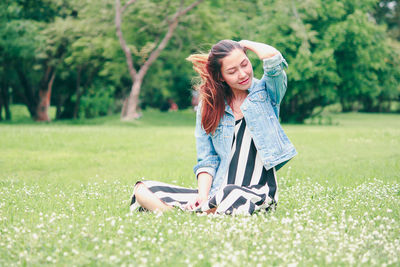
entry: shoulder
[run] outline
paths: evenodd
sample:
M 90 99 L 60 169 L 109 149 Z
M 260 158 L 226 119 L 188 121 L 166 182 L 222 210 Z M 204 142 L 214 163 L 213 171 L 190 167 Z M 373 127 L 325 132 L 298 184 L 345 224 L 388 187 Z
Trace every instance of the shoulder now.
M 253 87 L 254 86 L 258 86 L 261 82 L 261 80 L 257 78 L 253 77 L 252 86 Z
M 250 87 L 248 90 L 249 90 L 249 94 L 250 93 L 254 91 L 257 91 L 259 88 L 263 86 L 263 84 L 261 80 L 254 77 L 253 77 L 251 86 Z

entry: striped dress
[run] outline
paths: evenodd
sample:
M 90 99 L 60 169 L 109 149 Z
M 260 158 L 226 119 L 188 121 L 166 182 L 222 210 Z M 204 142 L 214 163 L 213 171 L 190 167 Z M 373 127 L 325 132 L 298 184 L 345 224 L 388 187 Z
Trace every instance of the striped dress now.
M 221 214 L 252 214 L 256 211 L 267 211 L 275 206 L 278 200 L 276 174 L 275 167 L 268 170 L 264 168 L 249 131 L 244 118 L 236 121 L 235 128 L 235 132 L 232 144 L 229 167 L 224 178 L 224 182 L 215 195 L 209 197 L 208 201 L 202 204 L 196 211 L 203 212 L 208 212 L 210 211 Z M 183 209 L 186 204 L 197 196 L 197 189 L 191 189 L 156 181 L 145 180 L 141 182 L 162 201 L 168 205 L 174 206 Z M 133 192 L 131 203 L 131 210 L 143 210 L 136 201 L 135 196 L 135 192 Z

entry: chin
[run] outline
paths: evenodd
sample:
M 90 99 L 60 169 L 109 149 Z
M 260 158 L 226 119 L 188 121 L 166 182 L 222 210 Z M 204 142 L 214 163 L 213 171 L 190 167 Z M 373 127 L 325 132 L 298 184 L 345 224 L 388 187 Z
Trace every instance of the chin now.
M 249 82 L 248 80 L 247 84 L 243 85 L 244 90 L 247 90 L 251 87 L 252 83 L 252 79 L 250 76 Z
M 252 82 L 250 81 L 251 82 L 247 85 L 246 86 L 245 90 L 246 90 L 250 89 Z

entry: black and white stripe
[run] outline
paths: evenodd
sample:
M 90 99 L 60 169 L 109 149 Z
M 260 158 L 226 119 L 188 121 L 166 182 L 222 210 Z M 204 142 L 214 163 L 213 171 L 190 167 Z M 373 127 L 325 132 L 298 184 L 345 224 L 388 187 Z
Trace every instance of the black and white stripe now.
M 257 210 L 266 211 L 275 206 L 278 200 L 276 174 L 275 168 L 267 170 L 264 167 L 255 146 L 248 128 L 244 119 L 236 121 L 235 129 L 235 133 L 232 145 L 229 168 L 225 176 L 223 184 L 216 194 L 208 199 L 208 201 L 198 208 L 198 211 L 207 211 L 214 208 L 216 213 L 225 214 L 251 214 Z M 190 189 L 154 181 L 140 181 L 161 200 L 169 205 L 182 208 L 197 195 L 197 189 Z M 134 192 L 132 197 L 131 210 L 135 210 L 140 207 L 136 201 Z
M 182 207 L 185 205 L 195 197 L 197 196 L 198 190 L 196 189 L 192 189 L 173 185 L 157 181 L 148 180 L 144 180 L 137 183 L 142 183 L 153 193 L 162 201 L 167 204 L 173 206 Z M 139 204 L 137 203 L 135 195 L 135 191 L 134 191 L 131 199 L 130 210 L 136 210 L 140 208 Z
M 268 185 L 276 187 L 276 183 L 275 179 L 271 180 L 268 180 L 267 170 L 263 166 L 261 159 L 257 151 L 249 130 L 243 117 L 241 120 L 236 121 L 235 132 L 235 136 L 232 144 L 231 157 L 229 168 L 225 178 L 225 184 L 235 184 L 241 186 L 245 186 L 261 184 L 265 185 L 269 181 Z M 268 171 L 273 172 L 273 168 Z

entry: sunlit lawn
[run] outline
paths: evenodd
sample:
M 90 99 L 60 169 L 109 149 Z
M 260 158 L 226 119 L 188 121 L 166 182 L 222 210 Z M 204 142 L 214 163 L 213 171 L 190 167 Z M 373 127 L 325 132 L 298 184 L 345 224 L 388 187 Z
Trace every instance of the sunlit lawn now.
M 162 215 L 147 213 L 130 213 L 128 208 L 132 189 L 136 179 L 155 179 L 180 185 L 193 187 L 197 184 L 191 169 L 195 163 L 194 113 L 189 110 L 175 113 L 161 113 L 152 110 L 144 112 L 143 118 L 133 123 L 122 123 L 117 116 L 96 119 L 39 124 L 31 122 L 20 107 L 14 107 L 14 123 L 0 123 L 0 266 L 53 264 L 60 265 L 175 265 L 180 266 L 237 265 L 333 265 L 400 265 L 400 115 L 358 114 L 353 113 L 333 115 L 333 125 L 284 125 L 284 129 L 298 150 L 299 155 L 278 172 L 279 192 L 279 204 L 276 212 L 248 217 L 236 216 L 203 216 L 177 211 Z

